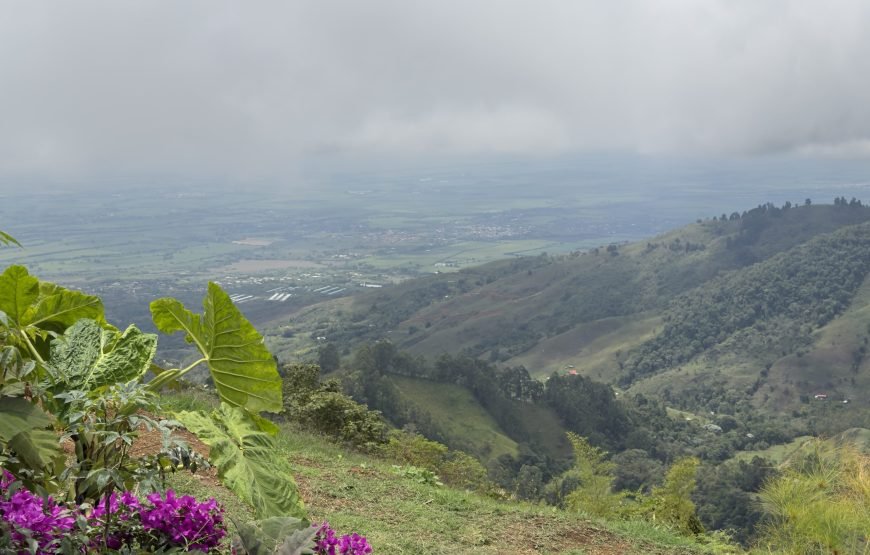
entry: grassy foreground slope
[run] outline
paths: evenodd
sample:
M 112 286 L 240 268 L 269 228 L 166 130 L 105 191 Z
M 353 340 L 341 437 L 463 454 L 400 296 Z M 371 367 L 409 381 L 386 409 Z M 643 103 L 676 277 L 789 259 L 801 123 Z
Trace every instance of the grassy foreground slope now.
M 390 461 L 348 451 L 325 440 L 289 425 L 282 425 L 275 457 L 286 457 L 291 463 L 311 520 L 317 522 L 327 519 L 335 529 L 357 531 L 368 538 L 377 553 L 387 555 L 452 554 L 512 554 L 615 555 L 619 554 L 688 555 L 711 553 L 707 548 L 658 526 L 643 522 L 613 523 L 595 521 L 549 507 L 509 501 L 498 501 L 472 493 L 422 483 L 396 474 Z M 214 496 L 226 503 L 230 517 L 245 522 L 251 514 L 214 480 L 199 478 L 180 473 L 169 478 L 171 485 L 180 491 L 202 497 Z M 176 393 L 166 399 L 166 405 L 187 408 L 208 406 L 206 402 Z

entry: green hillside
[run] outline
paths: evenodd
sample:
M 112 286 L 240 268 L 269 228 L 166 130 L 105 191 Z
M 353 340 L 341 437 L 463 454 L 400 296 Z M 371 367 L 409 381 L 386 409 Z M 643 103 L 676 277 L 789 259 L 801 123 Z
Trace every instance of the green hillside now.
M 699 222 L 646 241 L 625 245 L 614 245 L 561 257 L 540 256 L 499 262 L 446 275 L 435 275 L 345 300 L 338 319 L 330 303 L 307 309 L 281 328 L 291 330 L 296 342 L 278 356 L 302 352 L 313 333 L 348 349 L 367 340 L 388 339 L 399 349 L 427 357 L 461 352 L 505 365 L 524 365 L 531 375 L 540 377 L 572 369 L 599 380 L 630 386 L 629 391 L 655 394 L 690 409 L 707 408 L 710 400 L 697 392 L 712 389 L 739 389 L 755 408 L 798 410 L 808 395 L 825 392 L 860 403 L 869 386 L 864 345 L 870 323 L 866 279 L 870 265 L 870 207 L 817 205 L 781 208 L 769 204 L 729 217 Z
M 381 343 L 408 363 L 375 365 L 366 371 L 371 383 L 395 383 L 407 402 L 425 412 L 446 442 L 463 447 L 487 461 L 492 476 L 506 489 L 520 493 L 529 479 L 554 480 L 566 467 L 557 445 L 569 430 L 609 453 L 621 489 L 651 488 L 662 480 L 664 468 L 680 457 L 697 456 L 709 481 L 694 498 L 705 527 L 736 530 L 739 541 L 749 542 L 761 515 L 752 502 L 772 465 L 797 449 L 803 436 L 831 437 L 849 430 L 870 427 L 870 207 L 840 203 L 836 206 L 777 207 L 768 204 L 740 214 L 699 222 L 646 241 L 604 247 L 570 255 L 518 258 L 445 275 L 434 275 L 342 301 L 311 307 L 281 324 L 282 334 L 293 336 L 292 350 L 278 354 L 284 358 L 317 347 L 314 337 L 343 351 L 342 369 L 354 375 L 357 349 Z M 494 457 L 474 447 L 503 436 L 518 445 L 517 451 Z M 406 408 L 375 403 L 395 423 L 415 422 Z M 559 504 L 559 495 L 538 489 L 528 496 Z
M 473 454 L 484 460 L 494 459 L 505 454 L 518 455 L 518 444 L 506 434 L 467 389 L 458 385 L 400 376 L 394 376 L 392 379 L 405 399 L 428 413 L 439 430 L 444 434 L 446 443 L 451 447 Z
M 800 436 L 788 443 L 772 446 L 766 449 L 740 452 L 734 458 L 738 460 L 750 461 L 755 457 L 761 457 L 777 464 L 783 463 L 800 454 L 808 452 L 815 439 L 811 436 Z M 833 447 L 840 445 L 849 445 L 864 453 L 870 453 L 870 430 L 863 428 L 851 428 L 823 441 L 822 446 Z

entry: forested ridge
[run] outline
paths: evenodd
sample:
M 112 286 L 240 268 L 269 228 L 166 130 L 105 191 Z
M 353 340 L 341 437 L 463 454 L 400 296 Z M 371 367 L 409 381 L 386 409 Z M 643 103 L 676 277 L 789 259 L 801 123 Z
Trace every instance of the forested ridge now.
M 625 364 L 626 374 L 620 381 L 626 385 L 642 375 L 687 361 L 694 356 L 723 342 L 737 332 L 752 334 L 766 334 L 775 338 L 777 328 L 804 335 L 828 322 L 846 309 L 870 270 L 870 224 L 860 224 L 823 236 L 740 271 L 715 279 L 674 299 L 664 313 L 665 326 L 658 336 L 640 347 Z M 776 326 L 764 326 L 776 319 Z

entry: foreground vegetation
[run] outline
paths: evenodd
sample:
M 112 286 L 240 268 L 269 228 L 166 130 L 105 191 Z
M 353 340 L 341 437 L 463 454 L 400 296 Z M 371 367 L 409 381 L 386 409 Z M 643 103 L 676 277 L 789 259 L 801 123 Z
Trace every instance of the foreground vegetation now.
M 193 314 L 175 299 L 158 299 L 150 305 L 156 326 L 167 334 L 183 330 L 188 341 L 195 344 L 202 357 L 184 368 L 164 369 L 152 364 L 158 338 L 130 326 L 122 332 L 105 321 L 101 299 L 39 280 L 20 266 L 10 266 L 0 276 L 0 515 L 0 547 L 4 552 L 69 553 L 98 550 L 104 552 L 215 552 L 226 547 L 227 528 L 222 509 L 213 499 L 201 501 L 166 488 L 165 473 L 182 468 L 194 471 L 206 461 L 171 435 L 180 422 L 167 420 L 155 393 L 175 383 L 195 366 L 206 363 L 221 403 L 211 411 L 179 411 L 172 415 L 210 447 L 209 458 L 222 482 L 250 507 L 257 521 L 239 526 L 234 545 L 237 552 L 324 552 L 338 544 L 343 553 L 358 555 L 372 551 L 364 539 L 355 535 L 338 537 L 328 525 L 310 526 L 287 460 L 274 455 L 277 427 L 261 413 L 282 410 L 281 379 L 261 337 L 218 286 L 210 283 L 202 315 Z M 159 433 L 159 447 L 141 456 L 134 456 L 134 442 L 142 431 Z

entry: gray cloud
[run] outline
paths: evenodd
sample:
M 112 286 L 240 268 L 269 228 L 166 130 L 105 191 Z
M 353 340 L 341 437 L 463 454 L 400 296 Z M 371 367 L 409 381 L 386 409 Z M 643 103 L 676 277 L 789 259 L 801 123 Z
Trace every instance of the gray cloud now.
M 532 155 L 604 149 L 654 153 L 751 154 L 786 151 L 829 156 L 868 156 L 870 146 L 870 4 L 861 0 L 830 1 L 684 0 L 408 1 L 108 2 L 21 2 L 0 3 L 0 175 L 80 175 L 168 173 L 191 175 L 283 175 L 311 157 L 352 155 L 402 156 L 513 153 Z

